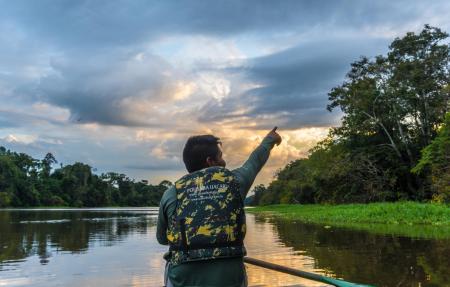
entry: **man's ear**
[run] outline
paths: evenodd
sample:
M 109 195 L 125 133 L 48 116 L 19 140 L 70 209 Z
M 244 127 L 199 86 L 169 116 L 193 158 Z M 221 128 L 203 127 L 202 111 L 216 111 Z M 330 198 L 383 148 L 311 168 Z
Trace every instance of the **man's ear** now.
M 216 161 L 212 158 L 208 156 L 206 159 L 207 167 L 209 167 L 214 166 L 215 162 Z

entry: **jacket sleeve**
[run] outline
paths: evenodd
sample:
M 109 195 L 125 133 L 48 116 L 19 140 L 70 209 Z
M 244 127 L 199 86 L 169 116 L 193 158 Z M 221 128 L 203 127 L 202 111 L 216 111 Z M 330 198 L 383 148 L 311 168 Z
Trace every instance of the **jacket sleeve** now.
M 275 139 L 269 136 L 266 136 L 261 143 L 251 154 L 246 162 L 240 167 L 232 171 L 237 178 L 240 184 L 240 193 L 243 200 L 244 200 L 257 175 L 268 159 L 271 151 L 275 143 Z
M 160 202 L 160 206 L 159 207 L 157 224 L 156 237 L 158 242 L 163 245 L 168 245 L 167 234 L 168 223 L 175 211 L 176 207 L 176 191 L 173 185 L 165 191 Z

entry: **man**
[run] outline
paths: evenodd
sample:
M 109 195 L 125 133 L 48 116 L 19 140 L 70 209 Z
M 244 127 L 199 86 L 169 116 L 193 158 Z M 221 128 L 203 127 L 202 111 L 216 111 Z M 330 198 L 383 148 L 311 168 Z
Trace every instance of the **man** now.
M 225 168 L 226 164 L 222 156 L 221 144 L 220 139 L 211 135 L 194 136 L 189 138 L 183 150 L 183 160 L 189 173 L 179 180 L 165 192 L 160 203 L 157 230 L 157 239 L 159 243 L 170 246 L 169 252 L 163 257 L 167 260 L 165 282 L 167 287 L 190 286 L 217 286 L 236 287 L 247 286 L 246 274 L 243 259 L 246 253 L 243 241 L 245 234 L 245 216 L 243 206 L 243 202 L 256 176 L 267 160 L 274 145 L 279 145 L 282 140 L 275 127 L 263 140 L 261 144 L 254 150 L 243 166 L 231 171 Z

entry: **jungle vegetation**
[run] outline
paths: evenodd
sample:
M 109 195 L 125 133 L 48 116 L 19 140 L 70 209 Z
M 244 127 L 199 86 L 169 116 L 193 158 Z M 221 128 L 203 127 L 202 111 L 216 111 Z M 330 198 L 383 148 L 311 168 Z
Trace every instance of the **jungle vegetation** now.
M 393 233 L 390 231 L 402 231 L 401 235 L 413 237 L 425 237 L 430 236 L 444 238 L 450 238 L 450 209 L 448 205 L 444 204 L 423 203 L 417 202 L 377 202 L 379 203 L 359 204 L 344 204 L 336 205 L 312 204 L 306 205 L 284 204 L 265 206 L 260 206 L 250 209 L 249 212 L 259 214 L 263 214 L 269 217 L 275 217 L 284 219 L 332 226 L 347 227 L 355 229 L 361 229 L 378 232 L 382 228 L 381 233 Z
M 164 191 L 172 184 L 168 181 L 163 181 L 157 185 L 151 185 L 144 181 L 136 182 L 125 175 L 111 172 L 98 175 L 92 172 L 92 168 L 86 164 L 78 162 L 71 165 L 65 165 L 55 169 L 51 167 L 58 162 L 50 152 L 41 160 L 37 160 L 26 154 L 14 152 L 0 146 L 0 207 L 26 207 L 49 206 L 90 207 L 115 206 L 157 206 Z
M 394 201 L 421 201 L 450 202 L 450 47 L 448 43 L 448 34 L 438 28 L 425 25 L 422 31 L 417 34 L 410 32 L 401 38 L 396 38 L 390 45 L 387 55 L 380 55 L 373 58 L 362 57 L 352 64 L 344 82 L 330 91 L 327 109 L 331 111 L 339 108 L 343 113 L 341 126 L 332 128 L 327 138 L 311 149 L 308 157 L 295 160 L 277 172 L 274 180 L 267 186 L 259 185 L 254 188 L 254 196 L 246 201 L 254 205 L 312 203 L 360 203 Z

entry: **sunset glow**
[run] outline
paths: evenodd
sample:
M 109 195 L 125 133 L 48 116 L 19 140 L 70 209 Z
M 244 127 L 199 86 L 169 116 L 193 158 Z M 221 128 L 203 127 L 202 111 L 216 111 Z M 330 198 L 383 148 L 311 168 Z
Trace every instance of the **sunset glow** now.
M 275 172 L 293 160 L 307 156 L 308 150 L 327 135 L 330 127 L 339 125 L 341 116 L 339 110 L 331 113 L 326 110 L 329 90 L 343 81 L 351 63 L 363 55 L 370 56 L 385 53 L 388 45 L 394 38 L 414 29 L 418 30 L 426 23 L 450 30 L 450 5 L 445 1 L 421 2 L 400 1 L 352 2 L 353 9 L 347 10 L 340 2 L 294 1 L 271 2 L 253 1 L 194 2 L 100 1 L 1 1 L 0 28 L 0 146 L 41 158 L 48 152 L 52 152 L 60 163 L 69 164 L 79 161 L 95 167 L 98 173 L 110 171 L 124 173 L 137 180 L 146 179 L 153 183 L 166 179 L 173 181 L 185 173 L 180 154 L 187 137 L 197 134 L 214 134 L 222 139 L 225 159 L 231 169 L 240 166 L 273 126 L 278 126 L 284 141 L 280 148 L 273 150 L 270 160 L 257 179 L 255 183 L 269 183 Z

